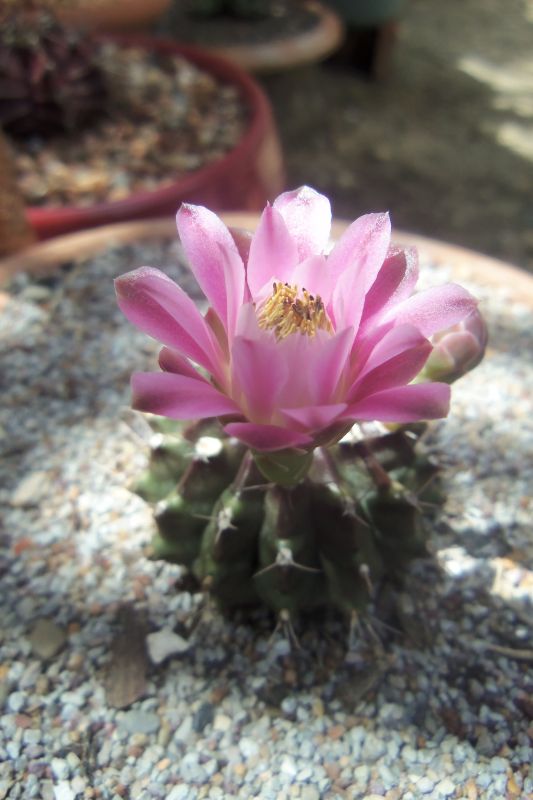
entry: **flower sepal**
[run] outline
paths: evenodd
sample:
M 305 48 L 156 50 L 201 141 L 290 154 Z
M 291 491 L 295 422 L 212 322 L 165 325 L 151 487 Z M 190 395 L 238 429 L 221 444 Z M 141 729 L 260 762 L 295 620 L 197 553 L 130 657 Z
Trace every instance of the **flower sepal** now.
M 307 475 L 313 461 L 313 450 L 307 451 L 293 448 L 268 453 L 255 451 L 253 454 L 256 465 L 264 477 L 270 482 L 289 489 L 299 484 Z

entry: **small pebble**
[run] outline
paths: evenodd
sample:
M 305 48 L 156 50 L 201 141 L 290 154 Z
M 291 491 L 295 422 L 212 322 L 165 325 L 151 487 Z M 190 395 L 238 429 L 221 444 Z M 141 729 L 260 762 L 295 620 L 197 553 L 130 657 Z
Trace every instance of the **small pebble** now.
M 167 796 L 167 800 L 187 800 L 190 796 L 190 790 L 188 786 L 184 784 L 179 784 L 172 788 Z
M 239 745 L 240 750 L 242 754 L 245 759 L 249 759 L 254 757 L 258 755 L 259 751 L 259 747 L 256 741 L 250 738 L 245 737 L 240 740 Z
M 63 781 L 69 777 L 70 769 L 68 762 L 66 760 L 58 758 L 53 758 L 51 761 L 51 768 L 53 776 L 59 781 Z
M 169 628 L 165 628 L 161 630 L 150 634 L 146 638 L 147 649 L 150 659 L 156 665 L 161 663 L 170 657 L 184 654 L 190 649 L 191 645 L 187 640 L 175 633 Z
M 301 800 L 321 800 L 319 790 L 314 786 L 310 785 L 306 785 L 301 788 L 301 792 L 300 794 Z
M 435 787 L 435 782 L 429 778 L 423 775 L 416 783 L 416 789 L 423 794 L 428 794 L 433 791 L 434 785 Z
M 119 728 L 130 734 L 153 734 L 159 730 L 161 723 L 160 716 L 154 713 L 137 710 L 133 710 L 125 712 L 119 722 Z
M 23 710 L 26 704 L 27 700 L 27 695 L 23 692 L 17 691 L 9 695 L 7 699 L 7 706 L 8 710 L 12 712 L 17 713 Z
M 214 714 L 214 708 L 212 704 L 208 703 L 202 703 L 202 704 L 195 713 L 193 717 L 192 727 L 196 733 L 202 733 L 205 728 L 213 722 Z
M 55 800 L 75 800 L 75 793 L 68 781 L 61 781 L 53 787 L 54 797 Z
M 18 484 L 13 493 L 10 501 L 12 506 L 17 507 L 37 506 L 50 490 L 49 475 L 46 471 L 36 471 L 28 475 Z
M 217 714 L 214 718 L 213 726 L 214 730 L 222 732 L 226 732 L 231 729 L 232 723 L 231 718 L 226 715 L 222 714 Z
M 455 786 L 453 782 L 449 779 L 445 778 L 438 783 L 435 787 L 435 792 L 438 797 L 449 797 L 455 793 Z
M 62 648 L 66 641 L 66 634 L 64 630 L 51 620 L 45 619 L 40 619 L 34 626 L 28 637 L 34 654 L 43 659 L 49 659 L 54 657 Z

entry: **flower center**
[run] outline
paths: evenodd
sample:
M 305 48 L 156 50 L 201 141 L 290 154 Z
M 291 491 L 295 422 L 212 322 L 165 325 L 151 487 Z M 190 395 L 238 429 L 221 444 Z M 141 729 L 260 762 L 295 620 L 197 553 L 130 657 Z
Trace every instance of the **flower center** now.
M 314 296 L 304 288 L 300 292 L 297 286 L 274 282 L 272 294 L 262 307 L 258 316 L 258 321 L 261 328 L 274 330 L 277 338 L 280 339 L 297 332 L 313 337 L 319 329 L 332 333 L 333 327 L 325 309 L 323 302 L 319 295 Z

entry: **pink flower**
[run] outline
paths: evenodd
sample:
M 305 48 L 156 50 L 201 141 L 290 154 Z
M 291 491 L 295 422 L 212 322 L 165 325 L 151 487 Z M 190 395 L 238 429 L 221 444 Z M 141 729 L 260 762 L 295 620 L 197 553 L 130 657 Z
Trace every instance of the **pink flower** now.
M 210 307 L 205 318 L 184 291 L 160 271 L 146 266 L 117 278 L 116 285 L 119 307 L 132 323 L 164 344 L 159 357 L 160 373 L 135 373 L 132 378 L 134 408 L 177 419 L 221 417 L 226 432 L 258 451 L 273 451 L 297 447 L 306 449 L 338 439 L 355 421 L 374 420 L 399 423 L 447 416 L 450 390 L 446 383 L 411 383 L 422 369 L 432 349 L 431 336 L 460 322 L 475 308 L 475 299 L 462 287 L 451 284 L 412 295 L 417 279 L 416 253 L 390 246 L 390 222 L 387 214 L 370 214 L 359 218 L 346 230 L 329 255 L 325 255 L 330 233 L 331 213 L 328 199 L 307 187 L 282 194 L 265 209 L 252 239 L 232 235 L 217 216 L 203 207 L 183 205 L 177 215 L 177 227 L 186 256 Z

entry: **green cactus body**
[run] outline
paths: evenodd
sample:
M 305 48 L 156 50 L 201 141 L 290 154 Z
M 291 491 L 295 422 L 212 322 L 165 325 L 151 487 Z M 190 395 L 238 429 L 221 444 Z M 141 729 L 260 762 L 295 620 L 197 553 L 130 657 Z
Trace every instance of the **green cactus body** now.
M 162 500 L 173 492 L 176 486 L 176 476 L 184 472 L 191 456 L 191 446 L 174 436 L 159 434 L 154 439 L 152 447 L 150 467 L 139 480 L 134 487 L 134 491 L 147 501 L 154 503 Z
M 363 611 L 377 586 L 385 579 L 400 580 L 410 559 L 427 555 L 421 505 L 441 500 L 435 481 L 436 468 L 416 446 L 423 428 L 396 430 L 355 443 L 342 443 L 327 451 L 317 447 L 307 474 L 298 470 L 297 480 L 280 483 L 264 483 L 274 467 L 264 457 L 256 458 L 240 443 L 211 431 L 206 439 L 201 430 L 184 436 L 171 435 L 166 421 L 165 433 L 155 439 L 149 468 L 136 486 L 140 495 L 155 505 L 156 534 L 152 544 L 152 555 L 184 565 L 224 610 L 261 603 L 283 616 L 329 604 L 345 612 Z
M 279 612 L 283 610 L 294 612 L 302 608 L 314 606 L 323 602 L 325 595 L 324 577 L 321 572 L 319 554 L 316 547 L 315 531 L 311 511 L 311 499 L 312 489 L 307 481 L 291 489 L 275 486 L 266 493 L 263 520 L 259 538 L 259 569 L 254 578 L 259 597 L 271 608 Z
M 327 581 L 329 601 L 334 605 L 346 610 L 361 610 L 369 600 L 371 593 L 371 583 L 380 579 L 383 573 L 381 560 L 375 544 L 374 532 L 371 527 L 363 518 L 357 503 L 351 513 L 346 510 L 343 496 L 329 485 L 322 485 L 315 497 L 315 517 L 317 529 L 317 542 L 321 557 L 321 562 Z
M 199 556 L 193 566 L 193 572 L 200 582 L 205 587 L 215 596 L 222 607 L 247 606 L 258 602 L 252 578 L 257 566 L 257 541 L 262 518 L 263 502 L 263 492 L 256 490 L 245 491 L 232 485 L 224 491 L 214 506 L 212 518 L 204 529 Z

